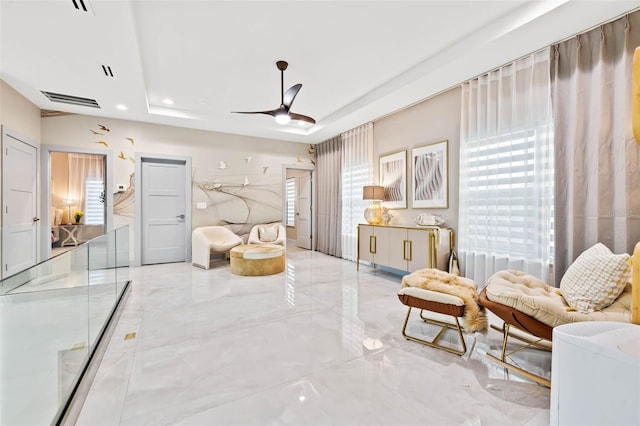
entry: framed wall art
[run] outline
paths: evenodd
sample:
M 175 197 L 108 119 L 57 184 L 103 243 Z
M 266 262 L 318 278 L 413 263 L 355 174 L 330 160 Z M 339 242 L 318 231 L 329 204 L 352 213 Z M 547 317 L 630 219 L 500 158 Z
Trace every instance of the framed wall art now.
M 379 177 L 380 185 L 384 187 L 385 199 L 382 206 L 392 209 L 396 209 L 407 208 L 407 164 L 406 164 L 407 150 L 398 152 L 379 157 Z
M 412 208 L 448 208 L 448 141 L 446 140 L 425 146 L 412 149 Z

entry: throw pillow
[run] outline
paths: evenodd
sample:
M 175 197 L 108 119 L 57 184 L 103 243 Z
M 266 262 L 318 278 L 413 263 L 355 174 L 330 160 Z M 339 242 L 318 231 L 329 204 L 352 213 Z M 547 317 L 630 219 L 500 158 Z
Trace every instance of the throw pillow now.
M 630 256 L 626 254 L 613 254 L 604 244 L 598 243 L 581 253 L 567 270 L 561 280 L 560 290 L 568 305 L 581 313 L 589 313 L 605 308 L 615 301 L 624 289 L 629 275 L 630 266 L 628 261 Z
M 264 242 L 273 242 L 277 240 L 278 235 L 278 231 L 277 227 L 273 226 L 260 226 L 258 230 L 259 232 L 259 239 Z

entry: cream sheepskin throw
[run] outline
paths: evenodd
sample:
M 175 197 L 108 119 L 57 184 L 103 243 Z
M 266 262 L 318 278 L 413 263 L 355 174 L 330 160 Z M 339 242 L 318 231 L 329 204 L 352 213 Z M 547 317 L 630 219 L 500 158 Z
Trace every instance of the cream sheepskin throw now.
M 486 331 L 488 323 L 484 307 L 480 306 L 478 302 L 478 295 L 475 284 L 470 280 L 461 279 L 457 276 L 437 269 L 421 269 L 403 277 L 401 287 L 416 287 L 455 296 L 460 298 L 464 302 L 465 306 L 463 317 L 465 330 L 469 332 L 480 331 Z

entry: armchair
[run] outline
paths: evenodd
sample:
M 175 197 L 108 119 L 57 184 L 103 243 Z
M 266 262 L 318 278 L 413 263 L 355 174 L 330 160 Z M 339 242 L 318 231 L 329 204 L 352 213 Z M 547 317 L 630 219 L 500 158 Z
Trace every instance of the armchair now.
M 205 269 L 210 269 L 210 255 L 212 252 L 223 253 L 228 253 L 230 249 L 243 243 L 242 239 L 224 226 L 208 226 L 194 229 L 192 236 L 192 262 L 193 266 L 197 266 Z
M 500 357 L 487 353 L 488 358 L 500 365 L 546 387 L 550 387 L 550 380 L 526 370 L 508 360 L 512 354 L 531 346 L 549 350 L 552 346 L 553 327 L 574 322 L 591 321 L 640 322 L 640 318 L 633 320 L 633 309 L 637 309 L 638 297 L 634 303 L 633 291 L 637 292 L 640 285 L 640 242 L 634 251 L 633 278 L 628 263 L 629 255 L 616 255 L 603 245 L 597 244 L 580 255 L 569 268 L 563 277 L 559 288 L 552 287 L 533 276 L 521 271 L 510 270 L 498 271 L 488 279 L 487 286 L 479 293 L 479 303 L 487 309 L 491 311 L 503 321 L 503 326 L 497 330 L 502 333 L 503 341 Z M 507 353 L 508 337 L 524 341 L 525 345 Z M 525 335 L 512 333 L 512 329 L 525 332 Z

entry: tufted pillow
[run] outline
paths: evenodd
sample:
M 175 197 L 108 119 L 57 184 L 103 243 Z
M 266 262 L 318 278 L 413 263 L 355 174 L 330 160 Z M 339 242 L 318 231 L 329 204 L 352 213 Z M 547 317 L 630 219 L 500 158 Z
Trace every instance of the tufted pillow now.
M 275 226 L 261 226 L 258 228 L 259 234 L 259 239 L 264 242 L 273 242 L 277 240 L 278 234 L 278 228 Z
M 604 308 L 612 304 L 623 291 L 628 280 L 630 269 L 628 254 L 613 254 L 604 244 L 598 243 L 581 253 L 567 270 L 561 280 L 560 287 L 562 294 L 569 306 L 582 313 L 590 313 Z

